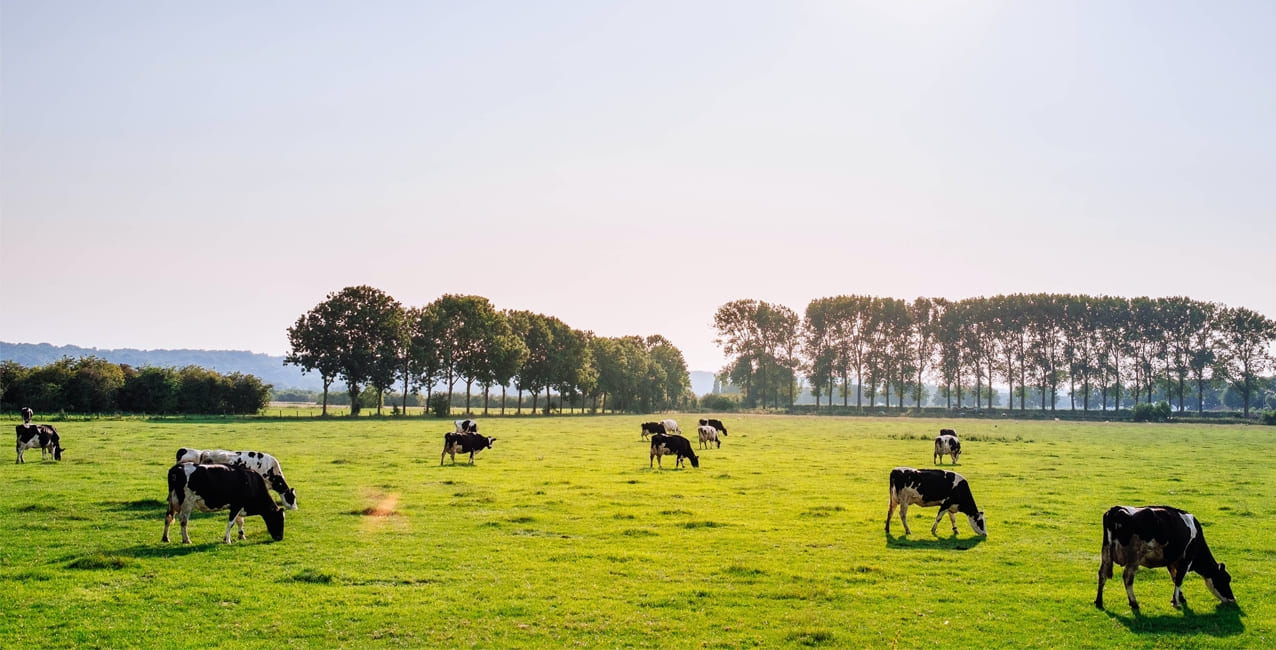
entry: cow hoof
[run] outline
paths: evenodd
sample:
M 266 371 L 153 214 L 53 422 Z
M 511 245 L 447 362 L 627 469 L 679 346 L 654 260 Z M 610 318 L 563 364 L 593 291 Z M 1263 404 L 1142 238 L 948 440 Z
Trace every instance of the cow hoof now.
M 1095 607 L 1101 610 L 1103 610 L 1104 609 L 1103 604 L 1101 599 L 1098 599 L 1094 601 L 1094 603 Z

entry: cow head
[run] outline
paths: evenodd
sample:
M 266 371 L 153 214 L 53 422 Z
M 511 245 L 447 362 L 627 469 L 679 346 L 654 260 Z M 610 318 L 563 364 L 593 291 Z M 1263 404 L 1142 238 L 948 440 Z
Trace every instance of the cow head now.
M 294 510 L 298 508 L 297 504 L 296 489 L 290 488 L 282 493 L 282 499 L 287 509 Z
M 282 508 L 277 507 L 273 510 L 264 512 L 261 515 L 267 527 L 268 532 L 275 541 L 282 541 L 284 534 L 284 524 L 285 514 Z
M 695 468 L 699 468 L 699 461 L 697 456 L 693 454 L 689 456 L 689 461 L 690 459 L 691 465 Z
M 493 445 L 496 439 L 495 437 L 483 437 L 485 442 L 484 448 L 492 448 Z
M 58 461 L 62 460 L 62 453 L 66 450 L 59 446 L 61 445 L 55 442 L 54 455 L 54 459 Z
M 977 515 L 968 515 L 968 521 L 975 533 L 982 536 L 987 536 L 986 523 L 985 517 L 983 511 L 979 511 Z
M 1212 577 L 1205 578 L 1205 582 L 1209 590 L 1223 603 L 1235 603 L 1236 601 L 1230 585 L 1231 581 L 1231 577 L 1225 568 L 1225 564 L 1219 563 L 1217 566 L 1217 574 Z

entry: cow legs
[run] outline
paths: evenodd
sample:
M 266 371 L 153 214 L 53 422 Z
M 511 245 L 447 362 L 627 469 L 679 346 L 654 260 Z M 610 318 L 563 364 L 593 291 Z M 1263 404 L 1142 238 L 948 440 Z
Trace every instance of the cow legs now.
M 238 521 L 240 526 L 239 532 L 240 539 L 244 539 L 244 535 L 242 525 L 242 520 L 243 508 L 232 506 L 230 512 L 226 529 L 223 541 L 227 544 L 231 544 L 231 530 Z
M 189 512 L 184 511 L 179 514 L 180 524 L 183 544 L 190 544 L 191 542 L 188 533 L 188 528 Z
M 899 516 L 904 527 L 905 535 L 910 535 L 911 531 L 907 521 L 907 514 L 908 504 L 902 501 L 899 505 Z
M 1129 604 L 1132 610 L 1137 611 L 1140 609 L 1134 594 L 1133 587 L 1135 577 L 1138 567 L 1137 561 L 1136 563 L 1128 564 L 1123 566 L 1123 580 L 1127 593 Z
M 937 535 L 936 531 L 938 525 L 945 513 L 947 513 L 950 519 L 954 536 L 957 532 L 954 511 L 950 508 L 943 508 L 941 507 L 937 514 L 937 516 L 932 527 L 932 535 Z
M 888 512 L 885 523 L 885 531 L 889 536 L 890 530 L 890 522 L 897 504 L 895 500 L 892 498 L 889 503 Z
M 175 514 L 172 508 L 170 507 L 166 514 L 163 533 L 161 541 L 166 543 L 169 542 L 169 530 Z
M 1113 574 L 1111 554 L 1109 549 L 1106 545 L 1101 553 L 1101 563 L 1098 572 L 1098 586 L 1096 598 L 1094 603 L 1097 608 L 1103 609 L 1103 591 L 1106 580 L 1111 578 Z
M 1186 605 L 1186 599 L 1181 589 L 1181 585 L 1186 575 L 1187 571 L 1181 570 L 1178 565 L 1171 563 L 1167 568 L 1174 584 L 1174 589 L 1171 601 L 1172 606 L 1178 609 Z

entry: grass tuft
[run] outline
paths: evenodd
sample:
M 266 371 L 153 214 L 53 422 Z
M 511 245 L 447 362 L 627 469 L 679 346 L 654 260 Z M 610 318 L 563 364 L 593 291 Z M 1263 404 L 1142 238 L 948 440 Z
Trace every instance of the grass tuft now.
M 290 581 L 298 583 L 319 584 L 330 584 L 335 580 L 332 574 L 308 568 L 301 571 L 287 579 Z
M 86 556 L 77 559 L 68 564 L 68 568 L 96 570 L 97 569 L 121 569 L 126 567 L 129 563 L 128 559 L 117 556 L 97 553 Z

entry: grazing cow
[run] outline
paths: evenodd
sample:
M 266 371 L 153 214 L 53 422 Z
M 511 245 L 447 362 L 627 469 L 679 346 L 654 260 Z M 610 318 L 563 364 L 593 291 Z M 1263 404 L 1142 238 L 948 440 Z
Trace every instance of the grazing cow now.
M 940 435 L 951 435 L 949 436 L 957 437 L 955 430 L 951 429 L 941 429 L 939 432 Z
M 1148 506 L 1142 507 L 1114 506 L 1105 512 L 1103 519 L 1103 541 L 1095 606 L 1103 609 L 1103 590 L 1105 581 L 1113 576 L 1113 563 L 1123 566 L 1123 580 L 1131 609 L 1138 611 L 1139 607 L 1133 591 L 1135 573 L 1140 565 L 1148 568 L 1167 567 L 1174 585 L 1171 603 L 1176 609 L 1187 604 L 1180 585 L 1191 570 L 1202 576 L 1208 589 L 1223 603 L 1236 603 L 1230 584 L 1231 578 L 1223 563 L 1217 563 L 1205 541 L 1201 524 L 1192 514 L 1169 506 Z
M 455 453 L 470 453 L 470 464 L 474 465 L 474 455 L 484 449 L 491 448 L 496 438 L 483 436 L 476 433 L 446 433 L 444 446 L 439 465 L 443 465 L 444 457 L 451 455 L 453 464 L 455 464 Z
M 935 439 L 934 446 L 934 462 L 942 464 L 944 455 L 950 455 L 953 465 L 957 464 L 957 460 L 961 453 L 961 444 L 956 435 L 942 434 Z
M 265 479 L 269 487 L 279 494 L 286 509 L 296 510 L 298 506 L 295 489 L 289 486 L 283 474 L 281 466 L 277 459 L 271 455 L 263 452 L 250 451 L 205 450 L 181 448 L 176 453 L 176 463 L 219 464 L 242 467 L 255 471 Z
M 934 536 L 939 522 L 945 513 L 949 515 L 954 534 L 956 534 L 955 512 L 959 511 L 967 516 L 971 527 L 977 535 L 987 536 L 984 513 L 978 509 L 966 479 L 961 475 L 950 471 L 935 469 L 917 469 L 906 467 L 895 467 L 890 474 L 890 502 L 886 523 L 886 533 L 890 534 L 890 519 L 897 505 L 906 535 L 911 533 L 906 517 L 908 505 L 939 506 L 939 510 L 931 531 Z
M 455 429 L 455 433 L 478 433 L 477 422 L 469 419 L 462 420 L 458 420 L 454 421 Z
M 710 425 L 702 425 L 698 427 L 699 440 L 702 449 L 707 448 L 708 442 L 715 442 L 718 449 L 720 447 L 721 442 L 718 436 L 718 430 L 714 427 Z
M 16 464 L 24 463 L 24 450 L 40 447 L 41 453 L 41 459 L 45 460 L 47 454 L 52 454 L 54 460 L 60 461 L 65 450 L 60 445 L 60 437 L 54 427 L 50 425 L 41 425 L 24 424 L 16 426 Z
M 675 467 L 681 467 L 684 458 L 689 459 L 692 466 L 698 468 L 699 464 L 698 458 L 694 453 L 688 439 L 680 435 L 670 434 L 653 434 L 650 439 L 651 447 L 649 463 L 653 459 L 662 467 L 662 455 L 676 455 Z
M 699 419 L 699 426 L 713 426 L 722 436 L 728 435 L 726 428 L 721 421 L 717 419 Z
M 223 541 L 231 544 L 231 529 L 238 522 L 239 539 L 244 539 L 243 516 L 258 515 L 262 517 L 272 538 L 276 541 L 282 541 L 284 532 L 284 510 L 275 503 L 268 490 L 265 479 L 258 473 L 247 468 L 213 464 L 202 465 L 190 463 L 179 463 L 168 471 L 168 504 L 162 541 L 169 542 L 168 532 L 175 515 L 180 519 L 183 544 L 191 543 L 188 533 L 188 521 L 192 510 L 208 512 L 229 508 L 229 517 Z
M 34 414 L 33 410 L 28 407 L 23 407 L 20 411 L 24 424 L 30 424 L 32 418 Z
M 663 426 L 665 430 L 664 432 L 668 434 L 681 434 L 681 431 L 676 420 L 670 419 L 665 419 L 660 422 Z
M 663 424 L 658 422 L 647 422 L 641 424 L 641 435 L 643 439 L 647 439 L 650 434 L 663 434 L 667 432 Z

